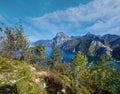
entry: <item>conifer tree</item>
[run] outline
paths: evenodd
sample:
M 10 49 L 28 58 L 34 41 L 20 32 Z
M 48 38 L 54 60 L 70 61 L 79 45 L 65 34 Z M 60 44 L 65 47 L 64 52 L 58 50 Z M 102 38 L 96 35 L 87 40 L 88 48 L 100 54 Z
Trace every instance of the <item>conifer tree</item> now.
M 20 20 L 19 25 L 20 26 L 12 28 L 8 27 L 6 27 L 4 31 L 3 31 L 5 35 L 4 36 L 4 40 L 2 42 L 2 46 L 1 53 L 2 51 L 1 55 L 6 57 L 13 58 L 18 58 L 18 54 L 20 54 L 19 57 L 19 59 L 24 60 L 26 52 L 27 48 L 28 50 L 29 43 L 25 36 L 24 35 L 23 29 L 21 21 Z
M 78 87 L 83 88 L 84 86 L 84 90 L 90 90 L 88 91 L 94 94 L 117 94 L 117 91 L 120 86 L 120 78 L 119 80 L 120 76 L 120 72 L 116 70 L 114 66 L 109 64 L 109 59 L 107 55 L 100 56 L 100 61 L 96 63 L 90 62 L 92 63 L 88 63 L 87 60 L 87 58 L 80 53 L 82 52 L 78 52 L 75 56 L 70 63 L 71 69 L 70 76 L 73 81 L 73 85 L 77 86 Z
M 71 61 L 70 63 L 71 69 L 71 73 L 74 84 L 74 85 L 78 86 L 80 84 L 80 80 L 84 75 L 86 72 L 86 67 L 85 69 L 87 62 L 87 58 L 83 55 L 82 54 L 79 50 L 78 54 L 77 52 L 75 56 Z
M 51 60 L 50 59 L 49 64 L 51 68 L 55 68 L 61 61 L 62 59 L 62 55 L 59 49 L 55 46 L 52 47 Z
M 34 47 L 29 48 L 28 51 L 28 58 L 31 63 L 40 63 L 41 61 L 45 61 L 46 59 L 46 57 L 42 55 L 45 53 L 45 47 L 41 44 L 40 44 Z

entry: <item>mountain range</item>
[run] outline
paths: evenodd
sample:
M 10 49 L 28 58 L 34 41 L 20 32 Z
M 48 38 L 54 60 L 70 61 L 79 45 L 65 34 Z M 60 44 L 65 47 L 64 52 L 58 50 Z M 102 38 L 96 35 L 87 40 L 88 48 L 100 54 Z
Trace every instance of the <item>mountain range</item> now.
M 70 37 L 63 33 L 64 32 L 60 32 L 56 34 L 56 35 L 53 39 L 49 40 L 39 40 L 31 44 L 34 45 L 43 44 L 45 46 L 52 46 L 53 44 L 56 45 L 56 46 L 64 51 L 68 52 L 75 53 L 79 51 L 80 51 L 86 55 L 89 56 L 97 56 L 105 53 L 117 60 L 120 60 L 120 35 L 116 35 L 108 34 L 102 36 L 93 34 L 89 32 L 85 35 L 81 36 L 72 36 Z

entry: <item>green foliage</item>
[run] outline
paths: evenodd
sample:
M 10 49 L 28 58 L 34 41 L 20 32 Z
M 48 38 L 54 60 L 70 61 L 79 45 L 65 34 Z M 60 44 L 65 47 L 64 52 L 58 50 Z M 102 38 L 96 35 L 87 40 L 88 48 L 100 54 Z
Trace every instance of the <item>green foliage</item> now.
M 40 66 L 36 65 L 35 64 L 33 68 L 33 66 L 27 63 L 21 63 L 20 61 L 16 60 L 11 60 L 4 58 L 0 58 L 0 90 L 0 94 L 33 94 L 55 94 L 59 91 L 62 94 L 78 94 L 73 92 L 74 91 L 75 91 L 71 85 L 71 81 L 68 76 L 64 75 L 59 72 L 54 70 L 55 71 L 51 71 L 44 69 L 46 68 L 41 68 Z M 44 84 L 45 82 L 47 86 L 45 89 Z M 65 92 L 62 91 L 63 88 Z M 35 70 L 31 69 L 34 68 L 35 68 Z M 8 90 L 10 91 L 7 91 Z
M 119 79 L 118 81 L 119 75 L 119 71 L 118 73 L 112 65 L 108 65 L 107 63 L 101 62 L 103 63 L 99 62 L 95 64 L 91 63 L 88 68 L 88 72 L 87 81 L 89 84 L 90 85 L 86 87 L 92 86 L 91 87 L 95 93 L 97 89 L 98 90 L 101 91 L 105 90 L 113 93 L 116 94 L 117 90 L 118 86 L 119 87 L 118 83 L 120 83 Z
M 84 89 L 82 90 L 86 92 L 86 90 L 89 90 L 89 92 L 94 93 L 96 92 L 101 94 L 103 94 L 99 92 L 107 92 L 111 94 L 111 93 L 116 94 L 117 92 L 117 90 L 120 85 L 117 83 L 120 83 L 120 78 L 119 80 L 120 75 L 119 77 L 120 72 L 117 72 L 114 67 L 113 65 L 108 64 L 109 59 L 110 58 L 105 55 L 98 57 L 101 59 L 99 59 L 100 61 L 96 63 L 87 63 L 87 60 L 85 56 L 84 56 L 79 52 L 78 52 L 75 57 L 74 57 L 70 63 L 71 69 L 71 73 L 73 81 L 73 84 L 76 86 L 85 87 L 80 89 Z
M 29 44 L 27 39 L 26 38 L 23 33 L 23 30 L 21 22 L 19 23 L 19 27 L 16 27 L 12 28 L 6 27 L 4 31 L 3 31 L 5 35 L 4 34 L 4 38 L 1 44 L 2 44 L 2 48 L 1 46 L 2 49 L 0 49 L 1 54 L 0 55 L 4 57 L 15 58 L 20 58 L 18 59 L 24 60 L 25 58 L 26 53 L 26 49 L 27 49 Z M 18 57 L 17 57 L 18 52 L 19 52 L 22 54 Z
M 15 48 L 15 36 L 14 38 L 15 34 L 14 35 L 13 31 L 11 31 L 8 27 L 5 29 L 5 33 L 7 38 L 5 42 L 6 44 L 3 45 L 6 47 L 6 50 L 14 50 Z
M 89 90 L 86 88 L 88 87 L 82 86 L 80 87 L 83 93 L 84 94 L 91 94 Z
M 76 53 L 75 57 L 71 60 L 70 64 L 71 68 L 71 73 L 74 84 L 75 85 L 77 86 L 81 84 L 80 83 L 79 81 L 83 76 L 86 72 L 86 67 L 85 69 L 87 62 L 87 58 L 84 56 L 83 56 L 81 52 L 77 52 L 79 53 Z
M 57 49 L 56 47 L 52 49 L 51 60 L 52 58 L 53 62 L 60 62 L 62 60 L 62 56 L 58 48 Z
M 27 51 L 27 56 L 26 54 L 27 58 L 27 61 L 33 63 L 40 63 L 41 61 L 45 61 L 46 59 L 46 57 L 42 55 L 45 53 L 45 47 L 41 44 L 38 45 L 34 47 L 29 48 Z
M 104 53 L 103 55 L 99 55 L 98 57 L 100 60 L 100 61 L 104 63 L 110 61 L 110 56 L 108 54 Z
M 73 51 L 73 49 L 76 45 L 76 47 L 78 52 L 69 64 L 61 64 L 62 56 L 59 49 L 58 48 L 54 46 L 52 50 L 51 59 L 49 62 L 50 67 L 54 70 L 48 70 L 46 71 L 47 68 L 42 68 L 37 65 L 36 64 L 36 68 L 34 64 L 34 67 L 27 63 L 25 64 L 20 62 L 25 61 L 33 63 L 38 63 L 46 61 L 46 57 L 43 55 L 45 52 L 45 47 L 40 44 L 34 47 L 28 48 L 29 45 L 27 40 L 23 33 L 23 29 L 20 21 L 19 27 L 12 28 L 12 29 L 7 27 L 4 31 L 5 35 L 5 38 L 1 38 L 3 39 L 2 43 L 2 47 L 0 49 L 0 93 L 21 94 L 50 94 L 55 94 L 59 91 L 62 94 L 82 94 L 80 93 L 87 94 L 117 94 L 117 91 L 120 86 L 120 72 L 116 70 L 114 66 L 109 64 L 110 58 L 107 54 L 97 55 L 96 50 L 97 52 L 98 48 L 95 48 L 95 52 L 92 53 L 96 55 L 97 60 L 92 60 L 96 62 L 94 62 L 88 63 L 86 56 L 84 56 L 81 52 L 82 52 L 86 54 L 87 55 L 89 53 L 87 48 L 91 42 L 91 40 L 85 40 L 78 42 L 78 40 L 73 41 L 69 41 L 69 42 L 66 49 L 67 51 L 69 49 Z M 20 51 L 21 54 L 19 58 L 15 55 Z M 43 83 L 47 83 L 47 88 L 43 87 Z M 9 60 L 5 58 L 1 58 L 1 56 L 3 57 L 7 57 L 11 58 Z M 13 57 L 20 60 L 13 60 L 12 61 Z M 82 50 L 81 51 L 80 53 L 78 50 Z M 64 89 L 63 92 L 60 90 Z
M 45 89 L 43 88 L 44 78 L 41 78 L 41 79 L 40 83 L 39 80 L 36 84 L 36 79 L 40 79 L 40 76 L 31 69 L 32 66 L 28 64 L 21 63 L 20 61 L 15 60 L 11 60 L 4 58 L 0 58 L 0 94 L 47 94 Z M 7 91 L 7 89 L 9 90 L 11 91 Z M 16 92 L 18 93 L 15 93 Z
M 45 53 L 45 47 L 41 44 L 38 45 L 34 47 L 33 48 L 34 53 L 38 54 L 36 55 L 41 55 Z
M 51 57 L 51 61 L 50 59 L 49 64 L 51 68 L 54 68 L 60 65 L 57 64 L 60 63 L 62 59 L 62 54 L 61 54 L 59 49 L 57 47 L 53 47 Z

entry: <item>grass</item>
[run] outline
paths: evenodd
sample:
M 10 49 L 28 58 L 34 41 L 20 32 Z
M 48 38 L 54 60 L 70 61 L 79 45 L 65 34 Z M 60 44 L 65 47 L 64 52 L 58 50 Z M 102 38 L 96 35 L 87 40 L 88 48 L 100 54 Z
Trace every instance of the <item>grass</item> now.
M 16 60 L 12 60 L 5 58 L 1 58 L 0 56 L 0 94 L 56 94 L 57 91 L 61 92 L 61 94 L 69 94 L 68 91 L 69 90 L 73 88 L 70 85 L 71 80 L 65 75 L 62 74 L 54 70 L 55 71 L 50 71 L 49 69 L 41 67 L 37 65 L 33 65 L 26 63 L 22 63 L 24 62 Z M 47 87 L 44 86 L 46 83 Z M 62 90 L 65 91 L 67 92 L 62 92 Z M 75 93 L 70 93 L 73 94 Z
M 13 91 L 13 89 L 10 88 L 10 87 L 16 86 L 17 90 L 16 92 L 18 92 L 18 94 L 42 94 L 43 93 L 44 94 L 47 94 L 43 92 L 46 92 L 43 87 L 44 80 L 41 79 L 41 81 L 39 82 L 39 84 L 38 83 L 36 83 L 36 79 L 40 78 L 40 76 L 37 75 L 37 74 L 35 74 L 35 72 L 31 69 L 32 65 L 29 64 L 25 64 L 21 62 L 16 60 L 10 60 L 5 58 L 0 58 L 0 94 L 1 94 L 1 92 L 4 93 L 8 92 L 7 89 L 9 89 L 10 90 L 9 92 L 11 92 L 11 90 Z M 3 90 L 3 87 L 4 87 L 4 90 Z M 39 93 L 37 93 L 38 91 Z M 42 93 L 40 93 L 41 91 Z M 38 86 L 38 85 L 40 85 Z M 9 88 L 8 87 L 9 86 Z M 6 87 L 6 88 L 5 87 Z M 14 92 L 13 92 L 14 93 Z

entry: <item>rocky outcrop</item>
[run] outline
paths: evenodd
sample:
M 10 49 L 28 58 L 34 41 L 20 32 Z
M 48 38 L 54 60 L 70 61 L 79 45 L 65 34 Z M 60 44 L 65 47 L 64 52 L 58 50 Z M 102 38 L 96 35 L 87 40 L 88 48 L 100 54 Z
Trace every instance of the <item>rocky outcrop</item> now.
M 92 41 L 90 45 L 89 50 L 91 56 L 104 54 L 105 53 L 109 55 L 110 57 L 111 55 L 112 49 L 108 46 L 106 46 L 102 43 L 98 41 Z
M 64 32 L 60 32 L 56 34 L 56 35 L 52 40 L 55 44 L 57 46 L 61 47 L 63 44 L 64 43 L 68 41 L 69 40 L 71 40 L 71 38 L 63 33 Z

